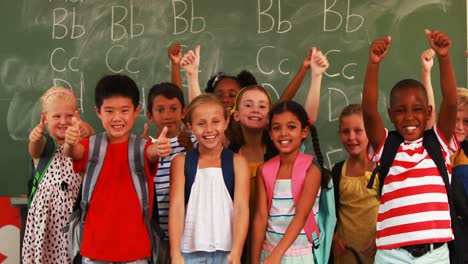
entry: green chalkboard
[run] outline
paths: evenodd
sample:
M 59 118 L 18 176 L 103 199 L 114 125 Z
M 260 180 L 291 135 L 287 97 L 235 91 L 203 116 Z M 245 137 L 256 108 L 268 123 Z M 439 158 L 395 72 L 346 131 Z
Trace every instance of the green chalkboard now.
M 244 68 L 252 71 L 260 83 L 269 90 L 274 98 L 282 91 L 298 69 L 309 47 L 318 46 L 327 54 L 331 65 L 324 77 L 319 118 L 317 125 L 327 165 L 346 157 L 337 135 L 337 115 L 346 104 L 360 101 L 364 71 L 370 42 L 377 37 L 390 34 L 393 39 L 390 50 L 381 68 L 381 112 L 386 113 L 388 92 L 393 83 L 404 78 L 420 78 L 419 54 L 428 47 L 423 28 L 435 28 L 446 31 L 453 39 L 453 59 L 459 86 L 466 86 L 466 2 L 461 0 L 435 0 L 419 1 L 397 0 L 313 0 L 116 0 L 2 0 L 0 4 L 0 25 L 2 37 L 0 43 L 0 135 L 2 142 L 0 149 L 1 168 L 0 179 L 0 195 L 18 195 L 26 192 L 26 181 L 29 174 L 29 162 L 27 150 L 28 133 L 38 122 L 40 113 L 39 98 L 44 91 L 55 84 L 71 87 L 78 96 L 83 116 L 100 132 L 102 128 L 93 110 L 93 97 L 94 85 L 101 76 L 115 72 L 126 74 L 135 79 L 143 95 L 141 104 L 145 105 L 146 93 L 154 83 L 171 80 L 167 48 L 172 42 L 179 41 L 186 50 L 197 44 L 202 44 L 201 72 L 200 76 L 202 87 L 213 73 L 221 70 L 234 75 Z M 436 98 L 440 96 L 437 63 L 432 72 Z M 303 103 L 309 81 L 307 76 L 296 98 Z M 139 134 L 146 119 L 142 111 L 133 131 Z

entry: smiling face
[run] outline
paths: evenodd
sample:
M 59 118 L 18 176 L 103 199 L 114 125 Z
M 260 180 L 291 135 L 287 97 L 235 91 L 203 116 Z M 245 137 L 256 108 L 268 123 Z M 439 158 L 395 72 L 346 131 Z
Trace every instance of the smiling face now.
M 65 132 L 68 126 L 72 125 L 72 119 L 74 115 L 76 108 L 76 104 L 67 100 L 63 100 L 61 101 L 55 101 L 49 103 L 45 110 L 45 121 L 47 125 L 48 130 L 52 138 L 56 139 L 60 144 L 65 138 Z
M 197 105 L 190 113 L 190 121 L 187 125 L 197 139 L 199 143 L 200 148 L 213 149 L 222 147 L 222 143 L 224 138 L 224 133 L 227 127 L 228 123 L 228 119 L 225 119 L 225 109 L 220 105 L 214 102 L 208 102 Z
M 257 89 L 253 89 L 244 92 L 238 100 L 237 110 L 234 114 L 234 119 L 239 122 L 240 122 L 241 126 L 252 129 L 265 129 L 268 124 L 268 114 L 270 110 L 270 100 L 267 94 L 263 91 Z
M 368 139 L 365 132 L 364 124 L 362 114 L 352 114 L 345 116 L 341 117 L 340 126 L 340 136 L 342 144 L 350 156 L 358 156 L 365 153 L 368 143 Z
M 168 127 L 167 136 L 168 138 L 172 138 L 178 136 L 178 130 L 183 114 L 183 109 L 181 104 L 178 98 L 169 99 L 161 95 L 159 95 L 154 98 L 151 113 L 147 113 L 148 118 L 156 125 L 158 131 L 162 131 L 164 127 Z
M 129 138 L 131 130 L 137 117 L 140 110 L 140 105 L 135 109 L 131 97 L 114 96 L 109 98 L 104 99 L 100 109 L 96 108 L 96 112 L 98 116 L 101 120 L 103 126 L 108 136 L 110 142 L 115 143 L 123 142 Z
M 457 139 L 457 141 L 462 142 L 468 137 L 468 109 L 460 109 L 457 111 L 456 124 L 455 131 L 455 135 Z
M 430 119 L 432 108 L 428 105 L 427 98 L 420 87 L 405 87 L 407 88 L 400 89 L 394 92 L 391 99 L 391 106 L 388 113 L 395 128 L 406 141 L 413 141 L 422 137 L 428 120 Z
M 222 100 L 227 111 L 231 111 L 232 107 L 234 106 L 235 100 L 236 97 L 241 88 L 236 80 L 229 78 L 224 78 L 217 84 L 214 93 Z
M 302 142 L 307 136 L 309 131 L 309 127 L 302 128 L 301 123 L 297 116 L 292 113 L 287 111 L 281 113 L 273 115 L 271 122 L 270 136 L 275 146 L 281 154 L 287 154 L 292 153 L 299 150 Z

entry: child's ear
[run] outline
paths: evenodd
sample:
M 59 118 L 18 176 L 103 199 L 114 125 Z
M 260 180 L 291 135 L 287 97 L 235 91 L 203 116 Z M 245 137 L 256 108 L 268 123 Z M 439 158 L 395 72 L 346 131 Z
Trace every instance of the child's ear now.
M 432 105 L 428 105 L 427 108 L 427 120 L 430 120 L 432 115 L 432 111 L 433 111 Z
M 302 128 L 301 137 L 302 139 L 306 139 L 310 131 L 310 127 L 308 126 L 306 126 L 306 128 L 305 126 L 303 130 Z
M 138 116 L 141 110 L 141 104 L 137 104 L 139 105 L 135 108 L 135 118 Z
M 98 117 L 101 119 L 101 117 L 100 114 L 101 116 L 100 109 L 95 106 L 94 109 Z
M 392 123 L 394 123 L 392 111 L 391 107 L 387 109 L 388 113 L 388 115 Z
M 187 107 L 186 106 L 182 108 L 181 111 L 181 119 L 183 120 L 185 118 Z
M 232 115 L 234 121 L 239 122 L 239 120 L 238 111 L 234 111 L 234 113 Z
M 224 129 L 225 131 L 228 127 L 230 122 L 231 121 L 229 115 L 226 119 L 226 123 Z
M 153 121 L 153 118 L 151 113 L 150 112 L 146 112 L 146 117 L 151 121 Z

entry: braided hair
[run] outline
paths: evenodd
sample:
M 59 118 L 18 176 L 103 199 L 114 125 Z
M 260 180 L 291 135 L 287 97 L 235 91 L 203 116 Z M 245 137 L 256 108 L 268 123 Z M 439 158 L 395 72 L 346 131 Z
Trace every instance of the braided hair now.
M 270 113 L 269 120 L 269 125 L 271 130 L 271 126 L 273 115 L 280 114 L 285 112 L 289 112 L 295 115 L 301 123 L 301 128 L 309 127 L 311 135 L 315 156 L 320 166 L 321 174 L 321 187 L 323 188 L 330 189 L 329 184 L 331 177 L 331 172 L 325 168 L 323 156 L 321 152 L 317 131 L 314 125 L 310 123 L 307 113 L 301 105 L 294 101 L 283 101 L 273 108 Z

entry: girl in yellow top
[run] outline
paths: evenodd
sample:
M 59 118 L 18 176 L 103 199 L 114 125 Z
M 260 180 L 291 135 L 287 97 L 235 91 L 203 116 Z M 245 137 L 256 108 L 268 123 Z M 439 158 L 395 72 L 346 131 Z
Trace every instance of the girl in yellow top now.
M 332 250 L 334 258 L 334 263 L 357 263 L 352 251 L 356 253 L 363 263 L 374 263 L 374 257 L 376 250 L 375 239 L 376 225 L 379 203 L 378 180 L 375 181 L 372 189 L 367 189 L 367 184 L 374 168 L 375 164 L 366 158 L 366 149 L 368 141 L 364 127 L 361 104 L 350 104 L 342 110 L 339 119 L 339 132 L 342 143 L 349 155 L 348 159 L 344 161 L 341 171 L 342 172 L 334 175 L 334 184 L 339 183 L 335 187 L 335 192 L 339 191 L 338 199 L 335 201 L 337 205 L 337 225 L 332 245 Z M 339 176 L 339 181 L 335 178 L 337 174 Z

